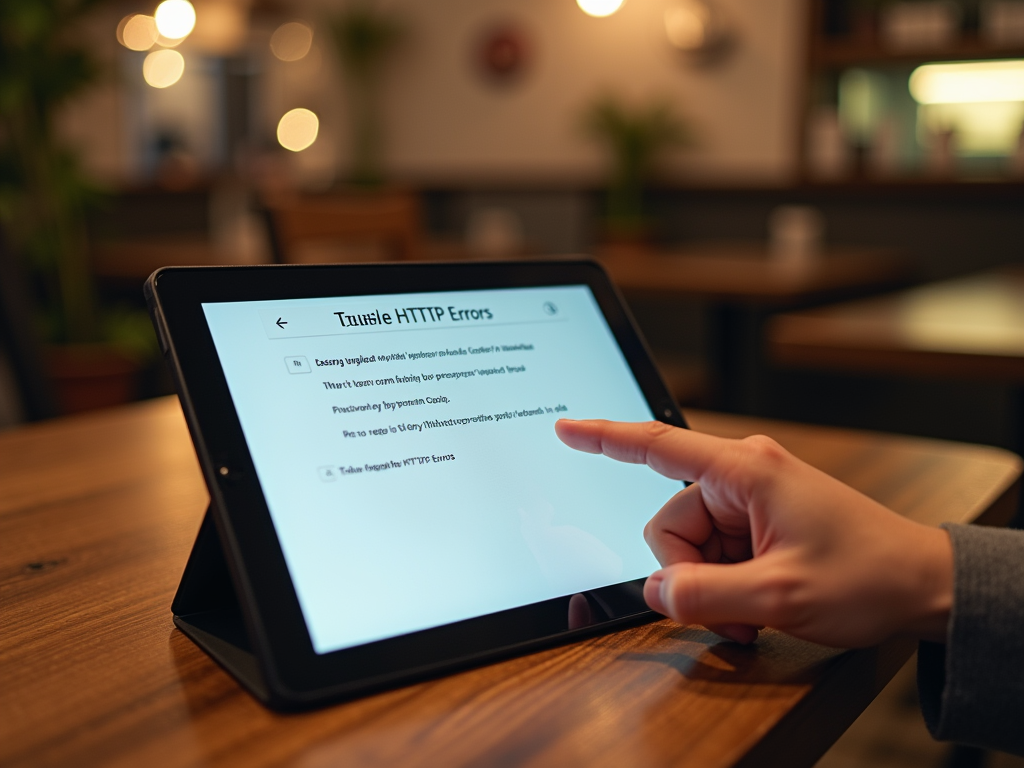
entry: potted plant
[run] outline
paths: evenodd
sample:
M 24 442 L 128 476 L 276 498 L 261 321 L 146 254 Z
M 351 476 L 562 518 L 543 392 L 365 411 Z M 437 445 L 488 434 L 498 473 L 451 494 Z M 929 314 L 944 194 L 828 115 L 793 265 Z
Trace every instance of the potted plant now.
M 649 235 L 650 219 L 645 206 L 644 191 L 656 168 L 657 161 L 670 149 L 690 145 L 692 141 L 690 130 L 675 113 L 668 101 L 656 100 L 644 105 L 632 107 L 612 95 L 604 95 L 593 102 L 584 113 L 584 127 L 590 136 L 605 147 L 609 166 L 606 211 L 606 236 L 614 242 L 643 243 Z
M 387 64 L 406 36 L 406 29 L 401 21 L 376 9 L 367 0 L 361 0 L 333 20 L 330 28 L 348 86 L 351 121 L 352 153 L 351 183 L 358 187 L 372 189 L 380 186 L 384 180 L 382 156 L 383 132 L 379 102 L 381 82 Z
M 98 306 L 90 268 L 85 220 L 86 208 L 98 199 L 98 191 L 88 183 L 72 150 L 61 143 L 55 131 L 55 118 L 60 107 L 97 79 L 100 70 L 86 49 L 76 40 L 75 31 L 86 15 L 103 0 L 4 0 L 0 5 L 0 225 L 13 250 L 25 259 L 39 306 L 43 335 L 50 343 L 47 357 L 59 404 L 69 412 L 131 399 L 142 356 L 152 345 L 144 313 L 127 311 L 102 312 Z

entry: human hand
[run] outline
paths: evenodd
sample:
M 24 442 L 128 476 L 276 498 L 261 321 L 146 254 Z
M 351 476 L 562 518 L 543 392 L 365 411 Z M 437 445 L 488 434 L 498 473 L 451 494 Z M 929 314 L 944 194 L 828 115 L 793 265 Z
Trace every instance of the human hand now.
M 599 420 L 575 421 L 562 419 L 555 424 L 558 437 L 570 447 L 625 462 L 646 464 L 666 477 L 695 482 L 669 500 L 645 527 L 644 536 L 663 568 L 648 577 L 644 595 L 651 608 L 683 624 L 699 623 L 736 642 L 752 643 L 760 627 L 769 626 L 810 641 L 838 647 L 867 647 L 899 633 L 944 643 L 953 590 L 953 550 L 946 531 L 912 522 L 788 453 L 770 438 L 759 436 L 738 440 L 724 439 L 655 422 L 633 424 Z

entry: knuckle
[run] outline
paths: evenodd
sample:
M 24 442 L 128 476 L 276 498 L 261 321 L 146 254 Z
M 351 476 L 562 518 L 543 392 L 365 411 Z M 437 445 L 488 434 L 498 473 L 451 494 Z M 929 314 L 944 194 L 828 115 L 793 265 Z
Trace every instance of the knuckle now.
M 656 537 L 657 533 L 656 528 L 654 523 L 654 519 L 652 519 L 643 527 L 643 534 L 644 540 L 648 543 L 652 542 Z
M 742 440 L 745 450 L 753 456 L 760 460 L 775 463 L 784 460 L 788 455 L 784 448 L 772 438 L 764 435 L 752 435 Z
M 695 566 L 690 563 L 680 563 L 675 566 L 673 576 L 668 583 L 668 593 L 666 603 L 672 618 L 681 624 L 694 623 L 700 604 L 700 591 Z
M 676 429 L 672 426 L 659 421 L 650 421 L 643 425 L 645 436 L 652 440 L 656 440 L 664 437 L 670 434 Z
M 786 573 L 775 573 L 762 586 L 762 597 L 765 615 L 769 617 L 772 625 L 782 629 L 801 625 L 809 608 L 806 591 L 802 579 Z

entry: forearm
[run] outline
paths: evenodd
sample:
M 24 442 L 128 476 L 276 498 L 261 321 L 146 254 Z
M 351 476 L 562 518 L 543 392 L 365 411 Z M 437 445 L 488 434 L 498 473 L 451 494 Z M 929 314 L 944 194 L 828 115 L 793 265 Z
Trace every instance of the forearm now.
M 1024 755 L 1024 607 L 1024 532 L 969 526 L 952 526 L 948 528 L 954 554 L 954 600 L 944 644 L 922 642 L 919 656 L 918 677 L 922 707 L 928 727 L 936 738 L 978 745 Z

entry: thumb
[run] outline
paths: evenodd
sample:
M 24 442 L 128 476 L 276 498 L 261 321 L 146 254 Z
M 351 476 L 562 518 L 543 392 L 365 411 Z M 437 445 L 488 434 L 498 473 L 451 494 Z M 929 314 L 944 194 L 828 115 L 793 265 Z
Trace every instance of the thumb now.
M 766 557 L 730 564 L 718 564 L 683 562 L 671 565 L 653 574 L 649 579 L 645 594 L 651 607 L 681 624 L 766 626 L 778 623 L 777 611 L 778 602 L 768 589 Z

